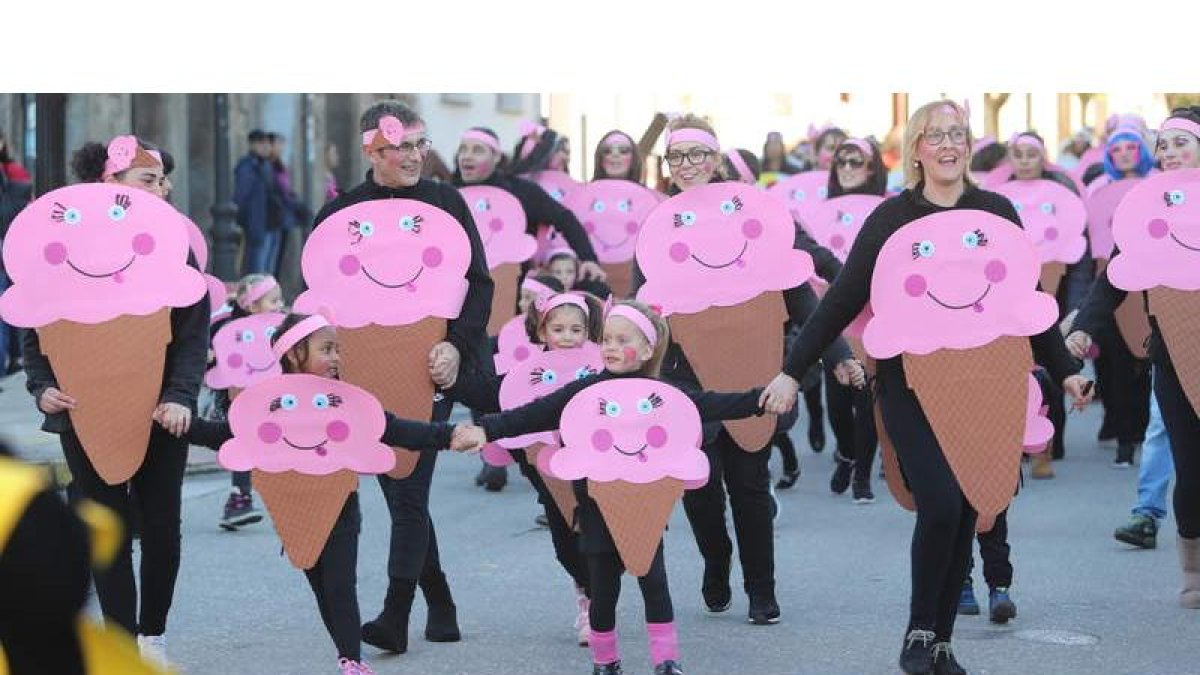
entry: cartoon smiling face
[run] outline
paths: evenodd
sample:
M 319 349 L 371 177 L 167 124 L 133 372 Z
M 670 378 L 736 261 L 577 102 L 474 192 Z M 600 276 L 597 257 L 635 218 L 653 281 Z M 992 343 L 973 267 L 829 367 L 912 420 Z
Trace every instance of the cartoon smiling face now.
M 749 300 L 766 291 L 789 289 L 802 283 L 814 273 L 811 256 L 793 248 L 795 236 L 794 223 L 786 207 L 779 201 L 755 187 L 739 183 L 726 182 L 706 185 L 686 191 L 659 204 L 645 219 L 636 244 L 636 259 L 647 280 L 638 293 L 638 300 L 662 307 L 664 315 L 697 312 L 712 306 L 733 306 Z
M 533 352 L 527 359 L 512 366 L 501 384 L 499 395 L 499 403 L 504 410 L 515 408 L 559 390 L 569 383 L 595 375 L 604 370 L 599 346 L 592 342 L 585 342 L 580 348 Z M 537 443 L 554 443 L 554 438 L 551 432 L 524 435 L 510 439 L 499 439 L 497 444 L 507 448 L 524 448 Z
M 283 374 L 280 362 L 271 350 L 271 340 L 284 317 L 282 313 L 262 313 L 236 319 L 223 325 L 213 338 L 216 365 L 206 374 L 205 381 L 211 389 L 245 388 L 267 379 Z
M 707 478 L 709 470 L 708 460 L 699 447 L 702 434 L 699 414 L 693 402 L 680 391 L 659 381 L 640 378 L 620 378 L 597 383 L 581 391 L 568 403 L 562 414 L 561 434 L 564 447 L 549 459 L 551 474 L 566 480 L 589 478 L 596 481 L 622 480 L 642 484 L 669 477 L 687 481 L 697 481 Z
M 273 473 L 292 470 L 309 475 L 327 475 L 343 469 L 370 474 L 383 473 L 393 469 L 395 462 L 394 452 L 379 441 L 385 427 L 385 417 L 380 403 L 364 390 L 344 382 L 305 374 L 288 374 L 268 379 L 245 390 L 231 404 L 229 419 L 234 437 L 221 446 L 218 458 L 222 466 L 234 471 L 246 471 L 254 468 Z
M 355 328 L 371 323 L 388 326 L 407 325 L 430 316 L 457 318 L 467 291 L 466 271 L 471 258 L 468 237 L 460 224 L 449 214 L 424 202 L 404 199 L 383 199 L 354 204 L 332 214 L 320 223 L 306 242 L 302 257 L 302 270 L 309 289 L 296 299 L 295 308 L 297 312 L 314 313 L 325 307 L 331 310 L 339 326 Z
M 1019 227 L 999 216 L 976 210 L 956 210 L 933 214 L 904 225 L 887 239 L 877 259 L 871 285 L 870 305 L 874 314 L 863 331 L 864 347 L 873 358 L 891 358 L 900 353 L 927 354 L 941 348 L 966 349 L 985 345 L 1000 336 L 1029 336 L 1043 331 L 1056 321 L 1058 312 L 1054 298 L 1035 289 L 1041 269 L 1035 248 Z
M 1128 192 L 1117 208 L 1113 218 L 1113 234 L 1120 253 L 1114 257 L 1108 269 L 1109 280 L 1119 288 L 1133 291 L 1162 286 L 1186 291 L 1200 290 L 1200 169 L 1180 169 L 1153 175 Z
M 814 170 L 793 175 L 772 185 L 768 192 L 786 202 L 794 218 L 803 222 L 809 219 L 820 204 L 827 199 L 828 191 L 829 171 Z
M 586 231 L 601 263 L 623 263 L 633 258 L 635 246 L 642 221 L 660 201 L 651 190 L 630 181 L 605 179 L 591 182 L 583 186 L 568 198 L 566 204 L 576 215 Z
M 855 195 L 841 196 L 821 202 L 812 212 L 810 216 L 802 221 L 809 234 L 819 243 L 835 254 L 840 260 L 844 261 L 867 216 L 883 201 L 882 197 L 871 195 Z
M 553 198 L 560 203 L 565 201 L 572 193 L 580 189 L 581 184 L 573 179 L 569 174 L 559 171 L 546 170 L 538 172 L 531 179 L 540 186 Z
M 52 191 L 35 200 L 14 219 L 4 241 L 3 259 L 13 285 L 0 300 L 0 312 L 6 322 L 23 327 L 39 327 L 60 319 L 98 324 L 124 314 L 145 315 L 165 307 L 184 307 L 199 301 L 207 289 L 202 274 L 187 264 L 188 248 L 187 220 L 166 202 L 143 191 L 107 184 L 79 184 Z
M 471 212 L 485 249 L 489 269 L 493 269 L 502 264 L 523 262 L 532 257 L 537 247 L 537 243 L 534 237 L 526 233 L 526 216 L 519 200 L 510 193 L 492 186 L 478 185 L 464 187 L 459 189 Z
M 1024 231 L 1034 244 L 1043 263 L 1055 261 L 1066 263 L 1077 263 L 1086 252 L 1087 242 L 1083 234 L 1086 226 L 1087 213 L 1082 200 L 1068 189 L 1055 181 L 1041 179 L 1025 181 L 1008 181 L 997 186 L 992 190 L 1009 198 L 1020 217 Z
M 1118 206 L 1129 192 L 1144 180 L 1140 178 L 1127 178 L 1119 181 L 1106 183 L 1097 187 L 1097 183 L 1107 176 L 1102 176 L 1089 187 L 1090 192 L 1084 200 L 1087 213 L 1087 227 L 1091 245 L 1091 251 L 1094 258 L 1107 260 L 1113 256 L 1114 239 L 1112 223 L 1114 214 Z

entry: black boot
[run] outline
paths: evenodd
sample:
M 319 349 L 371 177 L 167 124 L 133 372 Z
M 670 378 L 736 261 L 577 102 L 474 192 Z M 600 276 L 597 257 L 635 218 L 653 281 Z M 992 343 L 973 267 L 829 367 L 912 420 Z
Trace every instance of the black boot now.
M 909 675 L 933 675 L 933 646 L 936 635 L 932 630 L 912 629 L 906 635 L 899 660 L 899 664 L 903 672 Z
M 933 652 L 933 659 L 934 663 L 933 670 L 934 675 L 967 675 L 965 670 L 957 661 L 954 655 L 949 642 L 940 642 L 934 645 Z
M 702 586 L 702 593 L 708 612 L 713 613 L 720 613 L 728 610 L 731 604 L 732 593 L 729 582 L 731 562 L 727 559 L 720 562 L 713 563 L 706 560 Z
M 383 609 L 377 618 L 362 625 L 362 642 L 386 651 L 402 654 L 407 651 L 408 629 L 408 620 L 415 593 L 416 583 L 410 580 L 391 579 Z
M 461 640 L 461 633 L 457 622 L 455 606 L 444 572 L 438 571 L 422 577 L 421 588 L 428 606 L 425 639 L 432 642 L 456 642 Z

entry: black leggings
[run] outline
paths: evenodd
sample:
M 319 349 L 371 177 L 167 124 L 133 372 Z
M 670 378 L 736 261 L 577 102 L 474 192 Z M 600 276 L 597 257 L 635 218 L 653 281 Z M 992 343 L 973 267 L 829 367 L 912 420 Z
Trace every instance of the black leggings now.
M 732 554 L 732 543 L 727 532 L 725 516 L 725 497 L 728 490 L 745 589 L 748 594 L 756 592 L 770 593 L 774 591 L 774 549 L 770 494 L 769 451 L 748 452 L 740 448 L 723 427 L 713 442 L 702 447 L 710 462 L 710 475 L 706 486 L 685 492 L 683 504 L 700 552 L 708 565 L 728 565 Z
M 1200 420 L 1180 385 L 1176 371 L 1169 363 L 1156 364 L 1154 383 L 1155 393 L 1168 435 L 1174 462 L 1176 479 L 1173 497 L 1173 506 L 1179 536 L 1190 539 L 1200 537 Z
M 857 451 L 855 443 L 855 388 L 839 384 L 831 369 L 826 368 L 824 372 L 826 404 L 830 423 L 835 440 L 835 447 L 837 452 L 847 459 L 853 459 Z
M 355 661 L 361 661 L 361 624 L 356 585 L 358 542 L 361 525 L 361 516 L 358 494 L 356 490 L 348 498 L 315 565 L 304 572 L 314 594 L 321 618 L 338 651 L 339 658 L 345 658 Z
M 916 521 L 911 547 L 912 586 L 908 629 L 934 630 L 939 641 L 948 641 L 952 634 L 961 589 L 970 563 L 972 542 L 977 514 L 967 501 L 913 392 L 898 382 L 879 391 L 879 401 L 886 430 L 893 443 L 905 477 L 913 495 L 917 510 Z
M 1098 365 L 1098 370 L 1105 373 L 1105 380 L 1101 393 L 1106 415 L 1119 443 L 1142 443 L 1149 420 L 1149 398 L 1151 386 L 1149 364 L 1147 360 L 1136 358 L 1128 348 L 1114 321 L 1097 331 L 1095 339 L 1101 351 L 1097 361 L 1103 362 L 1103 366 Z
M 188 450 L 187 440 L 172 436 L 156 424 L 152 429 L 144 462 L 129 482 L 110 486 L 97 475 L 73 429 L 60 433 L 60 440 L 68 467 L 72 474 L 76 494 L 91 499 L 114 510 L 120 517 L 125 530 L 118 554 L 107 570 L 95 573 L 95 584 L 103 613 L 130 633 L 155 636 L 164 634 L 180 565 L 181 551 L 181 491 Z M 132 557 L 132 523 L 135 516 L 140 522 L 141 563 L 140 568 L 140 613 L 138 609 L 138 586 L 135 582 Z
M 413 472 L 408 478 L 398 480 L 381 473 L 378 480 L 389 510 L 391 521 L 391 532 L 388 561 L 388 576 L 393 579 L 415 581 L 426 572 L 440 572 L 440 562 L 433 525 L 428 508 L 431 483 L 437 456 L 437 451 L 424 451 L 421 455 Z
M 990 590 L 998 588 L 1007 588 L 1012 585 L 1013 571 L 1010 555 L 1011 550 L 1008 541 L 1007 508 L 996 517 L 994 527 L 987 532 L 978 533 L 976 537 L 978 541 L 983 565 L 983 572 L 985 580 Z M 968 575 L 974 566 L 974 558 L 972 555 L 968 571 Z
M 553 498 L 542 477 L 534 466 L 524 459 L 523 454 L 517 457 L 521 473 L 527 478 L 535 490 L 546 515 L 556 557 L 562 567 L 572 578 L 576 586 L 580 588 L 590 597 L 590 580 L 580 548 L 579 536 L 561 514 Z
M 859 390 L 848 387 L 839 387 L 848 390 L 853 407 L 853 456 L 849 458 L 855 462 L 853 473 L 854 479 L 857 484 L 870 485 L 870 474 L 877 450 L 878 438 L 875 425 L 874 406 L 875 399 L 871 386 Z
M 621 578 L 625 568 L 617 552 L 613 552 L 587 554 L 587 564 L 591 582 L 592 593 L 589 614 L 590 627 L 597 632 L 608 632 L 615 629 L 616 609 L 621 587 Z M 643 597 L 646 623 L 668 623 L 673 621 L 673 610 L 665 567 L 663 546 L 661 542 L 647 575 L 637 578 Z

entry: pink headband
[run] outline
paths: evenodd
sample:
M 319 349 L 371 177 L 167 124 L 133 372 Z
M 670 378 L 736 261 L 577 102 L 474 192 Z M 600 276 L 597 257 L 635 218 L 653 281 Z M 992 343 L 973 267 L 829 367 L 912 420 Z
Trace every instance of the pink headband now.
M 379 119 L 377 128 L 362 133 L 362 146 L 372 151 L 387 146 L 399 146 L 406 134 L 419 132 L 424 130 L 424 125 L 418 122 L 406 128 L 396 116 L 386 115 Z
M 485 145 L 498 153 L 503 153 L 498 140 L 485 132 L 471 129 L 465 132 L 461 137 L 461 141 L 475 141 Z
M 248 311 L 252 304 L 263 297 L 274 288 L 278 287 L 278 283 L 274 277 L 269 277 L 249 286 L 245 295 L 238 303 L 241 308 Z
M 874 155 L 874 150 L 870 143 L 862 139 L 854 138 L 849 138 L 842 142 L 842 145 L 849 145 L 859 149 L 864 154 L 867 159 L 871 159 Z
M 285 354 L 297 344 L 319 330 L 332 324 L 322 314 L 315 314 L 301 321 L 280 336 L 272 346 L 273 353 L 278 359 L 282 360 Z
M 131 168 L 153 168 L 162 167 L 161 153 L 155 150 L 147 150 L 141 147 L 136 137 L 132 135 L 114 137 L 107 147 L 107 157 L 102 177 L 106 179 Z
M 586 319 L 590 313 L 586 302 L 583 297 L 575 293 L 568 292 L 555 295 L 543 301 L 536 304 L 538 310 L 541 315 L 539 323 L 544 322 L 549 313 L 556 308 L 565 305 L 572 305 L 581 309 Z
M 1009 142 L 1010 147 L 1019 144 L 1023 144 L 1035 146 L 1045 154 L 1045 148 L 1043 143 L 1036 137 L 1024 132 L 1014 134 L 1010 139 Z
M 653 324 L 642 312 L 629 305 L 620 304 L 608 307 L 605 316 L 606 320 L 617 315 L 630 321 L 643 333 L 652 349 L 656 346 L 658 339 L 658 333 Z
M 617 137 L 624 139 L 628 139 L 633 144 L 632 138 L 623 132 L 618 131 L 611 132 L 601 139 L 600 144 L 602 146 L 608 144 L 610 138 Z
M 1174 129 L 1188 132 L 1200 139 L 1200 125 L 1190 120 L 1177 117 L 1173 117 L 1165 120 L 1160 128 L 1160 132 Z
M 522 140 L 519 153 L 519 157 L 523 159 L 527 158 L 533 151 L 541 135 L 546 131 L 546 127 L 531 121 L 527 120 L 522 122 L 519 127 L 519 132 L 522 136 Z
M 667 148 L 681 142 L 697 142 L 715 151 L 720 151 L 720 146 L 716 138 L 711 134 L 703 130 L 695 128 L 686 128 L 671 132 L 667 141 Z
M 756 179 L 753 173 L 739 152 L 735 149 L 730 149 L 725 154 L 739 175 L 739 181 L 747 183 L 754 184 Z
M 521 284 L 521 289 L 530 291 L 543 301 L 556 293 L 553 289 L 531 277 L 527 277 Z
M 563 255 L 569 256 L 579 261 L 579 255 L 571 248 L 564 246 L 560 246 L 547 251 L 544 258 L 548 261 L 556 256 Z

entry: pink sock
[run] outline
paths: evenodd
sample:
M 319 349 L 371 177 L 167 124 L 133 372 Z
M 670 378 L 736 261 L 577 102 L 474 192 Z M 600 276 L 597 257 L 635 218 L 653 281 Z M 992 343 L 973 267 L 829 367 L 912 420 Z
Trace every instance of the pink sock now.
M 595 664 L 606 665 L 619 661 L 618 642 L 618 636 L 615 630 L 604 632 L 597 631 L 593 629 L 590 635 L 589 645 Z
M 679 661 L 678 638 L 674 622 L 667 623 L 647 623 L 647 630 L 652 664 L 656 666 L 668 660 Z

